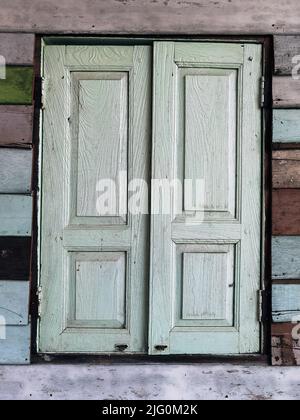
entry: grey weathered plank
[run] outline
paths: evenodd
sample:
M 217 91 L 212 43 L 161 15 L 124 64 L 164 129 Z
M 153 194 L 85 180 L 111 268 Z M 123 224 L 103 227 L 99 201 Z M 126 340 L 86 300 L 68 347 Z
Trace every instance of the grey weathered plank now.
M 272 314 L 273 322 L 300 322 L 300 283 L 298 284 L 279 284 L 273 285 L 272 292 Z
M 28 196 L 14 195 L 6 195 L 0 194 L 0 236 L 31 236 L 32 212 L 32 197 Z
M 6 327 L 0 324 L 0 364 L 13 364 L 30 364 L 30 333 L 31 329 L 30 324 L 26 326 L 10 326 Z M 6 339 L 1 339 L 1 337 L 6 337 Z
M 0 55 L 5 58 L 6 64 L 11 65 L 32 65 L 34 56 L 34 46 L 35 38 L 34 34 L 8 33 L 0 33 Z
M 245 5 L 245 0 L 237 0 L 233 1 L 223 0 L 142 0 L 135 1 L 129 0 L 92 0 L 88 1 L 68 0 L 51 0 L 51 7 L 41 7 L 41 0 L 32 0 L 24 5 L 24 0 L 12 0 L 1 3 L 0 19 L 2 31 L 22 31 L 40 33 L 100 33 L 105 34 L 128 33 L 134 34 L 149 33 L 202 34 L 248 34 L 299 33 L 299 26 L 300 4 L 298 0 L 291 0 L 287 2 L 267 0 L 248 1 Z
M 3 317 L 5 319 L 6 325 L 12 326 L 13 325 L 28 325 L 29 295 L 29 282 L 9 281 L 0 281 L 0 317 Z
M 11 146 L 23 146 L 32 143 L 33 113 L 33 106 L 13 106 L 15 105 L 1 106 L 0 104 L 0 145 Z
M 293 79 L 292 77 L 286 76 L 278 76 L 273 78 L 273 106 L 276 108 L 300 108 L 300 80 Z
M 279 150 L 273 151 L 273 157 L 272 166 L 273 172 L 272 176 L 273 180 L 273 189 L 300 189 L 300 150 L 294 149 L 290 150 Z M 296 211 L 297 209 L 293 210 Z
M 28 150 L 14 149 L 0 148 L 0 193 L 9 193 L 25 194 L 31 192 L 31 184 L 32 162 L 32 151 Z
M 275 73 L 279 75 L 292 75 L 292 70 L 295 65 L 292 60 L 295 56 L 300 55 L 300 35 L 293 36 L 280 35 L 274 37 L 275 66 Z
M 272 238 L 272 275 L 273 279 L 300 279 L 300 236 L 277 236 Z
M 300 109 L 275 109 L 273 112 L 273 143 L 287 143 L 300 142 Z

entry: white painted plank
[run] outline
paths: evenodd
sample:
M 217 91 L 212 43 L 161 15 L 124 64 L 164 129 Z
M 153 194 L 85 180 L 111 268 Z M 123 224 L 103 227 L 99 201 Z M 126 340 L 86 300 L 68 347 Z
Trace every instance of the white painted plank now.
M 298 284 L 286 284 L 278 285 L 280 284 L 273 285 L 272 292 L 272 312 L 273 322 L 293 322 L 300 321 L 300 283 Z
M 0 317 L 3 317 L 5 319 L 6 325 L 28 325 L 29 298 L 29 282 L 12 281 L 0 281 Z
M 0 364 L 8 365 L 23 364 L 30 364 L 30 338 L 31 328 L 30 324 L 26 326 L 10 326 L 3 329 L 3 326 L 0 326 L 2 339 L 0 337 Z
M 280 236 L 272 238 L 272 275 L 273 279 L 300 279 L 300 237 L 294 236 Z
M 31 192 L 32 157 L 32 150 L 9 149 L 3 148 L 0 151 L 0 193 L 9 194 L 25 194 Z
M 273 109 L 273 143 L 287 143 L 300 142 L 300 110 L 296 109 Z
M 0 195 L 0 218 L 1 222 L 0 227 L 0 236 L 31 236 L 32 216 L 32 196 L 7 195 L 3 194 L 5 195 Z

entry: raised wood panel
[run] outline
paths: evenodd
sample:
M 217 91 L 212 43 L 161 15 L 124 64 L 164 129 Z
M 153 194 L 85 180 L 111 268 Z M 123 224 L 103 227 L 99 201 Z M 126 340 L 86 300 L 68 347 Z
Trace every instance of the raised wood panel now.
M 300 235 L 300 189 L 281 189 L 279 190 L 274 190 L 272 196 L 272 227 L 273 235 Z
M 13 281 L 0 281 L 0 318 L 5 319 L 6 325 L 28 325 L 29 296 L 29 281 L 25 282 Z
M 273 106 L 276 108 L 300 108 L 300 80 L 296 80 L 291 77 L 280 76 L 273 78 Z
M 300 284 L 277 284 L 273 285 L 272 292 L 272 314 L 273 322 L 300 322 Z
M 247 8 L 244 0 L 229 1 L 225 0 L 189 0 L 185 1 L 173 0 L 158 0 L 120 1 L 94 0 L 89 2 L 89 7 L 83 2 L 76 0 L 52 0 L 51 7 L 40 7 L 40 1 L 32 0 L 29 7 L 24 7 L 24 0 L 12 0 L 3 4 L 0 13 L 1 30 L 8 31 L 20 31 L 42 33 L 100 33 L 113 34 L 118 33 L 129 34 L 156 33 L 191 34 L 248 34 L 299 33 L 299 22 L 300 8 L 298 0 L 292 0 L 285 2 L 270 0 L 259 0 L 247 3 Z
M 273 143 L 294 143 L 300 142 L 300 110 L 296 109 L 274 109 L 273 112 Z
M 272 362 L 273 366 L 293 366 L 295 365 L 300 366 L 300 325 L 291 323 L 277 323 L 272 325 Z
M 14 365 L 21 364 L 25 365 L 30 363 L 30 338 L 31 328 L 30 324 L 26 326 L 11 326 L 5 327 L 0 325 L 0 333 L 5 334 L 6 339 L 0 339 L 0 364 Z
M 1 222 L 0 227 L 0 236 L 31 236 L 32 214 L 32 196 L 10 195 L 0 194 L 0 218 Z
M 300 55 L 300 35 L 292 36 L 285 35 L 281 36 L 274 36 L 275 65 L 275 73 L 279 75 L 291 75 L 293 67 L 299 62 L 293 63 L 292 58 Z
M 33 67 L 12 67 L 8 66 L 6 69 L 6 79 L 0 79 L 0 104 L 7 105 L 28 105 L 32 104 L 33 96 Z
M 277 236 L 272 238 L 272 275 L 273 279 L 300 279 L 300 237 L 296 236 Z
M 34 34 L 8 33 L 0 33 L 0 55 L 4 57 L 7 65 L 33 65 L 34 52 L 35 38 Z
M 14 149 L 0 148 L 0 194 L 28 194 L 31 190 L 32 162 L 32 151 L 28 150 Z
M 27 237 L 0 237 L 0 280 L 11 281 L 29 281 L 29 274 L 31 247 L 31 239 Z
M 74 77 L 78 80 L 78 100 L 80 104 L 78 120 L 78 165 L 77 188 L 77 217 L 112 216 L 124 216 L 127 212 L 127 181 L 126 177 L 127 165 L 128 131 L 128 72 L 96 72 L 94 73 L 75 73 Z M 97 200 L 107 187 L 107 183 L 102 182 L 108 180 L 118 188 L 109 188 L 105 198 L 97 205 Z M 108 208 L 104 205 L 108 199 Z
M 273 188 L 278 189 L 295 189 L 300 188 L 300 150 L 278 150 L 273 152 Z
M 4 105 L 0 106 L 0 146 L 12 146 L 16 147 L 18 146 L 23 147 L 32 143 L 33 133 L 33 106 L 16 106 L 12 105 L 6 106 Z

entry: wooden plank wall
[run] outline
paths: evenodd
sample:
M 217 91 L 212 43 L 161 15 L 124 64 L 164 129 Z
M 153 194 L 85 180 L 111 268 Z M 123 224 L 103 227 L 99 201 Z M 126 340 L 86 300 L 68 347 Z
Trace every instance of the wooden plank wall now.
M 6 65 L 5 78 L 0 79 L 0 223 L 0 364 L 26 364 L 30 362 L 30 325 L 28 309 L 29 305 L 32 208 L 32 191 L 31 187 L 33 143 L 33 68 L 35 36 L 31 34 L 0 33 L 0 56 L 4 57 Z
M 273 81 L 273 181 L 272 210 L 272 228 L 273 232 L 272 249 L 272 276 L 273 280 L 272 305 L 272 363 L 277 366 L 290 365 L 300 365 L 300 66 L 296 66 L 300 61 L 300 36 L 275 36 L 275 75 Z

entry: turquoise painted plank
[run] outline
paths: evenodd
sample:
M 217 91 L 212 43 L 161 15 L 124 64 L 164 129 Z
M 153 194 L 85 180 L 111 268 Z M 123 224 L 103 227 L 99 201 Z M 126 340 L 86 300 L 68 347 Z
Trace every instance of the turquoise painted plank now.
M 276 108 L 273 112 L 273 143 L 283 143 L 300 142 L 300 109 L 284 109 L 276 110 Z
M 273 279 L 300 279 L 300 236 L 275 236 L 272 240 L 272 275 Z
M 32 196 L 7 195 L 3 194 L 5 195 L 0 195 L 0 236 L 31 236 L 32 214 Z
M 25 194 L 31 192 L 32 157 L 32 150 L 9 149 L 3 148 L 0 151 L 0 193 L 11 194 Z
M 12 326 L 6 327 L 0 324 L 0 331 L 1 335 L 0 342 L 0 364 L 4 365 L 23 364 L 30 364 L 30 333 L 31 329 L 30 324 L 26 326 Z
M 293 322 L 300 321 L 300 281 L 299 284 L 291 284 L 273 285 L 272 296 L 272 312 L 273 322 Z
M 29 297 L 29 282 L 11 281 L 0 281 L 0 317 L 4 317 L 6 325 L 12 326 L 15 325 L 28 325 Z

